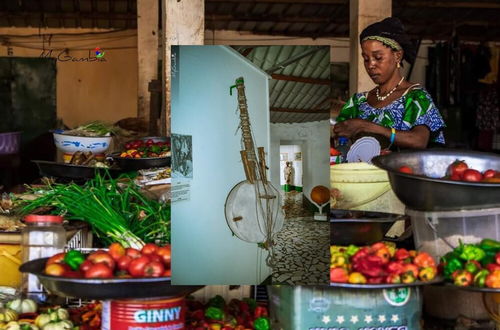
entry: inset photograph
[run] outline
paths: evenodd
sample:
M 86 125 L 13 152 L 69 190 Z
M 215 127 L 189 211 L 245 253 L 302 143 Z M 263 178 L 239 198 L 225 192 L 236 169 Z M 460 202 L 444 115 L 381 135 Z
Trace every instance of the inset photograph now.
M 330 196 L 329 183 L 330 89 L 330 48 L 323 46 L 179 46 L 172 50 L 174 67 L 172 75 L 172 248 L 172 283 L 177 285 L 224 284 L 328 284 L 329 254 L 329 225 L 327 219 Z

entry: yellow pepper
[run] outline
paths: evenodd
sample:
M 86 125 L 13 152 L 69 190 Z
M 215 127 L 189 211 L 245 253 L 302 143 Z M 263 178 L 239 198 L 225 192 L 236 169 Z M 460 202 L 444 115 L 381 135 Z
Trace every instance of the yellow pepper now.
M 419 279 L 424 282 L 433 280 L 435 278 L 436 274 L 437 271 L 435 267 L 423 267 L 419 272 Z
M 346 258 L 343 254 L 339 253 L 338 253 L 331 255 L 331 268 L 340 267 L 346 265 Z
M 367 281 L 366 277 L 362 274 L 358 272 L 354 272 L 349 275 L 348 282 L 352 284 L 365 284 Z

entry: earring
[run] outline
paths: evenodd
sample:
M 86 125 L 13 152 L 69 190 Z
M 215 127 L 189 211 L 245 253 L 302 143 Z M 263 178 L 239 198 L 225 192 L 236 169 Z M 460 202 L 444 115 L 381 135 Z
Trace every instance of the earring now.
M 400 62 L 397 62 L 397 68 L 399 69 L 401 67 Z

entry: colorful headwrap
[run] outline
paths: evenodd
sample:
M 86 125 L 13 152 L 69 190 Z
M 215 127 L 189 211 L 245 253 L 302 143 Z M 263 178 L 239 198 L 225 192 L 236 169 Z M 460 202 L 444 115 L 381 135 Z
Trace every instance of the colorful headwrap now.
M 376 40 L 381 42 L 385 45 L 396 51 L 403 50 L 404 53 L 403 57 L 408 63 L 413 63 L 416 57 L 416 50 L 413 43 L 405 32 L 403 24 L 398 18 L 392 17 L 388 17 L 388 18 L 370 25 L 364 29 L 360 35 L 360 43 L 366 40 Z

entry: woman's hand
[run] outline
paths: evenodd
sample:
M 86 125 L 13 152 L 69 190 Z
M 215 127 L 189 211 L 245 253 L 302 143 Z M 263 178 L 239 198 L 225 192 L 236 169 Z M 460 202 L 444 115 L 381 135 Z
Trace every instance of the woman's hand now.
M 343 136 L 349 138 L 351 138 L 360 133 L 364 131 L 369 123 L 368 121 L 361 119 L 349 119 L 338 123 L 333 127 L 333 131 L 335 136 Z

